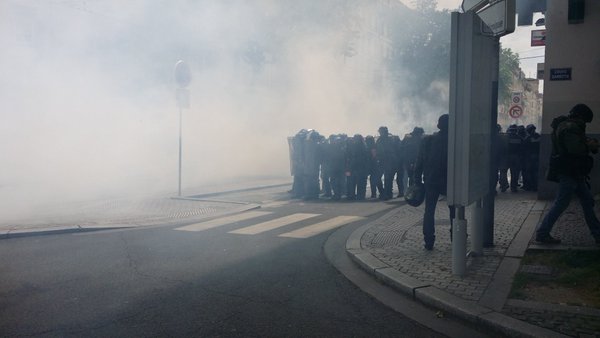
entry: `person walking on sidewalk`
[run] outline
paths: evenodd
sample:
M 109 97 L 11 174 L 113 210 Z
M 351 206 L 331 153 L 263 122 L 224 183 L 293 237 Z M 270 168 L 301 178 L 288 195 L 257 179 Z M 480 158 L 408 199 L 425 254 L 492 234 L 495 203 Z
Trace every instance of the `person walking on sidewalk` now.
M 544 244 L 559 244 L 561 240 L 550 235 L 553 226 L 559 217 L 569 204 L 573 193 L 578 195 L 587 225 L 595 239 L 596 244 L 600 244 L 600 222 L 594 212 L 594 200 L 587 181 L 593 165 L 593 159 L 589 154 L 598 152 L 599 145 L 597 140 L 588 138 L 585 133 L 586 123 L 590 123 L 593 118 L 593 111 L 585 104 L 577 104 L 571 110 L 567 116 L 562 116 L 554 119 L 551 125 L 553 129 L 551 136 L 552 144 L 552 151 L 547 179 L 559 183 L 557 196 L 551 208 L 537 229 L 536 234 L 536 242 Z
M 424 184 L 425 190 L 425 207 L 423 223 L 424 246 L 426 250 L 432 250 L 435 242 L 435 230 L 434 219 L 437 202 L 440 195 L 446 195 L 447 189 L 447 178 L 448 136 L 449 114 L 444 114 L 439 117 L 437 126 L 440 131 L 429 136 L 424 137 L 422 141 L 415 166 L 414 177 L 415 184 Z M 449 206 L 451 221 L 454 217 L 454 208 Z

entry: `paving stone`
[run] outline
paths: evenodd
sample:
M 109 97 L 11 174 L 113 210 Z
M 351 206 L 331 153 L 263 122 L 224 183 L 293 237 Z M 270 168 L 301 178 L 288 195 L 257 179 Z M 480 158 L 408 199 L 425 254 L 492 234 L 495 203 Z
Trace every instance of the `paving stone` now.
M 481 257 L 467 259 L 467 271 L 464 277 L 452 276 L 452 251 L 449 233 L 449 214 L 445 202 L 439 202 L 435 213 L 436 231 L 436 242 L 433 251 L 423 250 L 422 220 L 424 209 L 423 205 L 417 208 L 406 206 L 395 208 L 378 220 L 372 223 L 360 239 L 360 245 L 377 259 L 389 266 L 385 271 L 397 271 L 413 281 L 430 284 L 431 287 L 419 288 L 415 292 L 418 298 L 432 297 L 431 303 L 439 305 L 439 297 L 450 297 L 459 308 L 477 304 L 486 294 L 486 289 L 495 288 L 493 282 L 506 254 L 521 258 L 523 251 L 531 241 L 526 232 L 518 232 L 525 227 L 531 232 L 535 229 L 544 209 L 545 202 L 535 200 L 535 195 L 525 193 L 505 198 L 497 198 L 495 206 L 494 247 L 485 248 Z M 560 336 L 558 332 L 572 336 L 583 334 L 596 334 L 600 329 L 600 321 L 596 316 L 584 314 L 574 315 L 568 312 L 558 313 L 541 309 L 526 309 L 503 304 L 502 297 L 498 296 L 496 308 L 503 313 L 512 316 L 519 326 L 520 320 L 543 327 L 542 332 Z M 567 246 L 594 246 L 593 240 L 583 220 L 581 209 L 577 202 L 571 204 L 554 227 L 552 234 L 562 239 Z M 544 273 L 544 268 L 536 267 L 525 267 L 523 271 L 540 272 Z M 490 312 L 486 316 L 495 318 L 499 324 L 508 317 L 497 316 Z M 511 277 L 503 281 L 505 291 L 510 289 Z M 518 246 L 511 246 L 518 236 L 523 237 L 518 240 Z M 504 325 L 514 325 L 509 319 Z M 600 212 L 600 206 L 595 206 L 596 213 Z M 467 316 L 473 317 L 474 313 L 470 312 Z M 517 264 L 513 273 L 519 269 Z M 470 246 L 470 237 L 466 244 Z

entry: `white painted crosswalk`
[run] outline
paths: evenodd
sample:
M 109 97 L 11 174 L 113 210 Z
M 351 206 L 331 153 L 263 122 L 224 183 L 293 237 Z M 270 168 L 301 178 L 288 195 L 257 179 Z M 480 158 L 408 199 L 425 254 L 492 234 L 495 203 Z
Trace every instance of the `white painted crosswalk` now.
M 287 215 L 266 221 L 260 222 L 237 229 L 229 231 L 230 234 L 243 235 L 257 235 L 269 231 L 274 231 L 285 226 L 292 226 L 298 223 L 324 215 L 319 214 L 305 213 L 294 213 L 296 214 Z M 278 235 L 279 237 L 294 238 L 308 238 L 359 220 L 364 219 L 364 217 L 356 216 L 338 216 L 307 225 L 303 224 L 298 228 Z M 175 230 L 193 232 L 199 232 L 239 222 L 250 222 L 254 219 L 273 214 L 272 212 L 260 211 L 249 211 L 243 213 L 224 217 L 176 228 Z
M 223 217 L 208 221 L 189 225 L 177 228 L 174 230 L 187 231 L 191 231 L 193 232 L 202 231 L 237 222 L 251 219 L 271 214 L 271 212 L 257 211 L 250 211 L 235 215 Z
M 331 219 L 308 226 L 289 232 L 279 235 L 279 237 L 298 238 L 308 238 L 341 226 L 364 218 L 357 216 L 338 216 Z
M 228 233 L 251 235 L 253 235 L 272 230 L 291 224 L 305 220 L 313 217 L 320 216 L 318 214 L 297 213 L 261 223 L 251 226 L 231 231 Z

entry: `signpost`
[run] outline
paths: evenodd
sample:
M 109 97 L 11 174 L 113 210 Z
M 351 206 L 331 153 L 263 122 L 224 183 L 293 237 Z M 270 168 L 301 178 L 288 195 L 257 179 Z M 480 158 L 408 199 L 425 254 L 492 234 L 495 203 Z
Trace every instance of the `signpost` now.
M 550 81 L 570 81 L 571 79 L 572 69 L 570 68 L 551 68 L 550 71 L 550 75 L 549 77 Z
M 545 46 L 546 32 L 545 28 L 541 30 L 532 30 L 531 33 L 531 46 Z
M 522 92 L 512 92 L 512 105 L 521 105 L 522 103 Z
M 175 65 L 174 74 L 175 80 L 178 86 L 176 90 L 176 98 L 179 109 L 179 156 L 178 179 L 178 196 L 181 196 L 181 184 L 182 162 L 182 108 L 189 108 L 190 94 L 187 87 L 191 82 L 191 72 L 189 66 L 183 60 L 179 60 Z
M 482 27 L 482 33 L 493 36 L 500 36 L 512 33 L 515 29 L 515 15 L 509 15 L 509 13 L 515 13 L 516 9 L 516 5 L 515 0 L 500 0 L 483 9 L 477 13 L 483 22 Z
M 493 181 L 491 156 L 495 151 L 493 139 L 497 124 L 497 104 L 499 55 L 500 51 L 499 37 L 514 32 L 516 11 L 515 0 L 491 0 L 487 1 L 463 0 L 462 8 L 465 13 L 452 12 L 450 92 L 449 114 L 450 118 L 448 149 L 448 186 L 447 203 L 456 209 L 456 216 L 453 220 L 452 271 L 454 275 L 463 276 L 466 271 L 466 242 L 467 221 L 465 217 L 465 208 L 475 203 L 476 207 L 473 212 L 471 233 L 472 237 L 472 254 L 479 255 L 483 253 L 483 245 L 493 246 L 494 208 Z
M 517 105 L 512 105 L 514 106 L 511 106 L 508 112 L 509 116 L 514 119 L 517 119 L 521 117 L 523 113 L 523 110 L 521 106 Z
M 536 78 L 540 80 L 544 80 L 544 70 L 545 64 L 543 63 L 538 63 L 537 66 L 537 74 Z

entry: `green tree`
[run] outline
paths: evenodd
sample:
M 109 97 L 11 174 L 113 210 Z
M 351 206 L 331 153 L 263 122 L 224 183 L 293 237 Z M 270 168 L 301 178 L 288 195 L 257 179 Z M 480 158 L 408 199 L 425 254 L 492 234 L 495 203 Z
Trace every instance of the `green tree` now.
M 399 78 L 402 83 L 408 80 L 411 84 L 409 95 L 417 95 L 427 89 L 433 81 L 449 79 L 450 39 L 450 13 L 446 10 L 440 11 L 436 10 L 437 0 L 424 0 L 415 2 L 416 9 L 411 14 L 395 22 L 392 29 L 393 39 L 397 44 L 397 54 L 392 62 L 391 69 Z
M 507 102 L 511 99 L 511 86 L 514 77 L 518 77 L 521 71 L 520 68 L 519 55 L 515 53 L 509 48 L 501 48 L 499 63 L 498 100 L 500 104 Z

